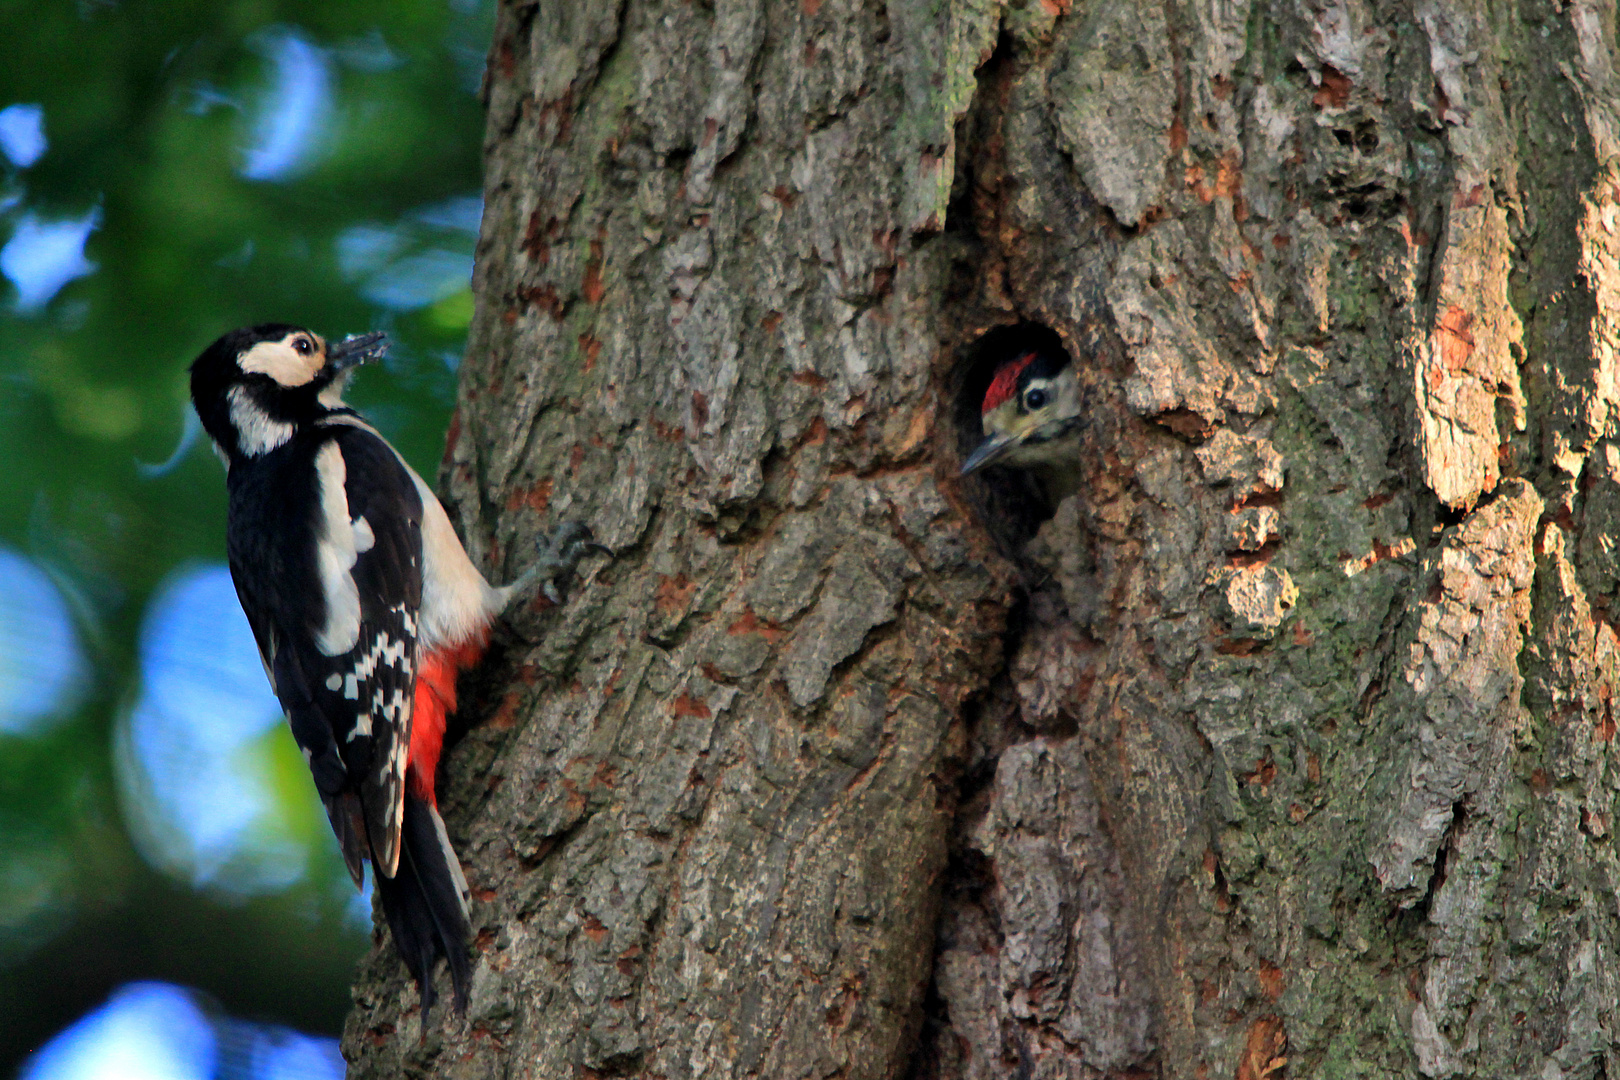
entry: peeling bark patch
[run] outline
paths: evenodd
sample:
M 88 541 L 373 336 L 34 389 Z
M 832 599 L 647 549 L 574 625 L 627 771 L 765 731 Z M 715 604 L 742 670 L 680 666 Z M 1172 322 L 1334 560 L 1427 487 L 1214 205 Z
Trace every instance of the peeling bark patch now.
M 584 333 L 579 336 L 578 341 L 583 361 L 582 370 L 587 374 L 594 370 L 602 348 L 602 341 L 589 333 Z
M 461 412 L 459 407 L 452 410 L 446 434 L 445 449 L 441 458 L 441 464 L 449 464 L 454 458 L 456 449 L 461 433 Z
M 1255 768 L 1243 777 L 1244 781 L 1250 786 L 1258 789 L 1263 797 L 1269 795 L 1270 786 L 1276 781 L 1278 769 L 1268 749 L 1266 756 L 1255 762 Z
M 752 634 L 759 634 L 768 641 L 774 643 L 785 637 L 787 632 L 781 628 L 762 622 L 751 608 L 745 608 L 743 612 L 727 629 L 728 635 L 737 636 Z
M 1275 1003 L 1282 997 L 1285 985 L 1285 980 L 1282 970 L 1276 965 L 1263 960 L 1260 965 L 1258 973 L 1258 978 L 1262 992 L 1268 1001 Z
M 1351 80 L 1344 74 L 1330 65 L 1324 65 L 1320 79 L 1320 84 L 1312 96 L 1312 107 L 1318 110 L 1326 108 L 1343 109 L 1348 105 L 1352 84 Z
M 560 96 L 543 103 L 535 117 L 536 126 L 543 133 L 548 121 L 553 125 L 551 140 L 554 144 L 560 144 L 566 141 L 571 131 L 574 113 L 574 102 L 573 89 L 570 85 Z
M 522 305 L 537 308 L 547 313 L 555 320 L 560 322 L 564 315 L 564 304 L 554 285 L 548 284 L 538 286 L 521 287 L 517 291 L 517 295 Z
M 1246 1037 L 1244 1051 L 1235 1075 L 1237 1080 L 1274 1080 L 1287 1065 L 1287 1037 L 1282 1019 L 1276 1016 L 1264 1016 L 1251 1024 Z
M 1285 480 L 1282 457 L 1267 438 L 1237 434 L 1223 427 L 1194 453 L 1204 472 L 1205 482 L 1213 487 L 1231 486 L 1229 497 L 1235 510 L 1258 505 L 1252 497 L 1280 492 Z
M 655 595 L 655 605 L 665 616 L 684 613 L 697 589 L 697 584 L 683 572 L 672 575 L 661 576 Z
M 1274 636 L 1297 602 L 1299 590 L 1285 569 L 1266 564 L 1220 568 L 1212 577 L 1218 591 L 1217 612 L 1232 632 L 1244 640 L 1267 641 Z
M 599 239 L 590 241 L 590 257 L 586 265 L 581 290 L 581 294 L 587 303 L 598 304 L 605 294 L 605 287 L 602 276 L 604 259 L 603 252 L 603 242 Z
M 1413 389 L 1419 424 L 1419 446 L 1429 487 L 1450 507 L 1468 507 L 1496 486 L 1501 474 L 1500 451 L 1508 432 L 1498 430 L 1499 414 L 1517 431 L 1525 428 L 1525 406 L 1513 347 L 1522 341 L 1523 327 L 1508 295 L 1511 245 L 1505 209 L 1489 200 L 1488 192 L 1477 201 L 1471 195 L 1450 208 L 1437 272 L 1438 288 L 1436 321 L 1429 333 L 1413 343 Z
M 685 719 L 689 718 L 708 719 L 712 718 L 712 712 L 706 702 L 692 696 L 690 690 L 686 690 L 672 703 L 672 711 L 677 718 Z
M 517 709 L 521 699 L 520 692 L 513 690 L 504 694 L 499 707 L 488 723 L 494 730 L 509 730 L 515 725 Z
M 553 217 L 543 224 L 541 219 L 542 211 L 537 207 L 529 215 L 521 248 L 538 269 L 545 269 L 550 260 L 549 238 L 556 235 L 559 230 L 558 221 Z
M 1470 329 L 1474 322 L 1474 316 L 1456 305 L 1448 308 L 1437 322 L 1440 335 L 1442 360 L 1445 371 L 1454 375 L 1463 371 L 1474 349 L 1475 341 Z M 1432 373 L 1431 378 L 1439 378 L 1439 371 Z
M 1341 554 L 1339 566 L 1346 576 L 1355 576 L 1382 562 L 1403 557 L 1414 552 L 1416 548 L 1415 541 L 1409 537 L 1404 537 L 1391 543 L 1374 541 L 1371 550 L 1360 556 Z
M 525 507 L 543 515 L 548 509 L 554 488 L 553 479 L 547 478 L 528 488 L 514 489 L 508 496 L 505 506 L 509 512 Z

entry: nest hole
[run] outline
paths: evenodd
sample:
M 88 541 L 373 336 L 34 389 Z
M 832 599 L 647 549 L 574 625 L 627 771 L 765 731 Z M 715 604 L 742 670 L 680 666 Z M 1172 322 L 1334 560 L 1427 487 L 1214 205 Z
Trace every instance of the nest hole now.
M 1072 364 L 1072 355 L 1057 330 L 1038 322 L 1023 321 L 990 329 L 959 349 L 952 380 L 958 461 L 966 460 L 983 438 L 981 406 L 999 365 L 1006 360 L 1031 350 L 1057 356 Z M 963 478 L 964 487 L 980 518 L 1007 551 L 1014 551 L 1035 533 L 1041 523 L 1051 517 L 1053 510 L 1034 478 L 1022 470 L 993 466 Z

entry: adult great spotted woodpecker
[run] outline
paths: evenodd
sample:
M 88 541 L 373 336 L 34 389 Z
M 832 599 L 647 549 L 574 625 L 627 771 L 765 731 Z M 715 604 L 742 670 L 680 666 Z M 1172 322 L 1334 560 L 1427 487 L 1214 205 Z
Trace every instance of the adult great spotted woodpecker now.
M 981 423 L 984 439 L 961 465 L 963 476 L 995 464 L 1028 470 L 1035 476 L 1053 506 L 1080 488 L 1079 433 L 1082 421 L 1081 391 L 1074 368 L 1063 355 L 1043 350 L 1022 350 L 998 364 L 981 404 Z
M 229 332 L 205 349 L 190 368 L 192 403 L 227 467 L 229 566 L 270 681 L 312 772 L 351 877 L 361 885 L 363 858 L 372 862 L 375 887 L 397 948 L 420 989 L 424 1024 L 434 999 L 432 973 L 439 955 L 448 959 L 457 1012 L 465 1012 L 469 971 L 468 886 L 436 806 L 435 776 L 448 714 L 456 709 L 456 673 L 480 660 L 494 620 L 511 598 L 538 577 L 555 602 L 555 585 L 593 545 L 583 526 L 562 527 L 524 577 L 508 587 L 492 587 L 472 564 L 432 490 L 342 397 L 351 369 L 387 350 L 383 333 L 360 335 L 329 345 L 317 334 L 289 324 L 266 324 Z

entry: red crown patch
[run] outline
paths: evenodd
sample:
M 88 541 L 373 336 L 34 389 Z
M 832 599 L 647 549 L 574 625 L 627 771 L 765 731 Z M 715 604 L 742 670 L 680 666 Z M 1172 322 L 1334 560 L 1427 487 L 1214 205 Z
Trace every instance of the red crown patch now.
M 1012 398 L 1016 394 L 1019 377 L 1028 366 L 1036 357 L 1036 353 L 1028 352 L 1002 365 L 997 371 L 985 394 L 980 415 L 986 414 Z

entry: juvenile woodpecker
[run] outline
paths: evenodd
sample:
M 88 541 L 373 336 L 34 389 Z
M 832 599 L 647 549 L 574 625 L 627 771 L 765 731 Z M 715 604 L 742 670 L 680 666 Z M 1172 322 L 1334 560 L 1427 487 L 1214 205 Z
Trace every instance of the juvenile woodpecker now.
M 1082 417 L 1081 393 L 1074 369 L 1064 357 L 1043 351 L 1025 351 L 1002 362 L 996 370 L 981 404 L 981 423 L 984 439 L 962 465 L 963 476 L 994 464 L 1030 470 L 1054 505 L 1080 487 L 1079 433 Z
M 352 879 L 361 885 L 363 858 L 372 861 L 375 886 L 396 946 L 421 991 L 424 1024 L 434 999 L 432 975 L 438 956 L 447 957 L 458 1011 L 465 1012 L 469 969 L 468 886 L 436 806 L 435 776 L 448 715 L 456 709 L 456 673 L 480 660 L 496 616 L 532 579 L 561 576 L 592 545 L 582 525 L 559 530 L 553 553 L 512 586 L 493 588 L 470 562 L 435 494 L 392 447 L 341 398 L 352 368 L 386 351 L 385 334 L 372 332 L 331 344 L 296 325 L 268 324 L 232 331 L 212 343 L 191 366 L 191 399 L 227 468 L 229 568 L 268 676 L 313 775 Z

